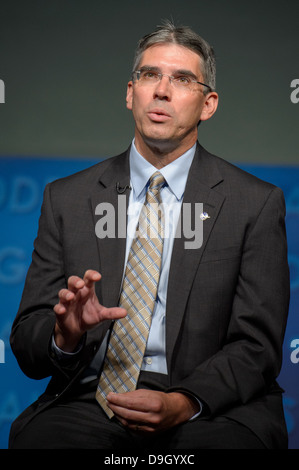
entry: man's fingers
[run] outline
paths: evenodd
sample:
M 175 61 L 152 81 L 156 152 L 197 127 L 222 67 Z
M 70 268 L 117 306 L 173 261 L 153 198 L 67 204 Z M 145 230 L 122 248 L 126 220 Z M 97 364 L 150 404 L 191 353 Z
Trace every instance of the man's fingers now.
M 134 431 L 143 432 L 152 432 L 156 430 L 160 423 L 159 417 L 153 413 L 149 412 L 141 411 L 117 405 L 109 401 L 108 402 L 108 406 L 114 413 L 117 419 L 126 427 Z
M 143 412 L 117 405 L 108 401 L 108 405 L 109 407 L 119 419 L 125 420 L 128 424 L 133 422 L 137 422 L 141 423 L 146 424 L 148 423 L 149 417 L 148 413 Z
M 169 402 L 169 395 L 162 392 L 142 389 L 139 389 L 131 392 L 121 393 L 109 393 L 107 397 L 107 403 L 109 407 L 114 413 L 117 419 L 125 426 L 137 432 L 159 432 L 171 426 L 175 421 L 174 417 L 177 413 L 177 409 L 167 405 Z
M 157 401 L 154 397 L 149 405 L 149 398 L 147 394 L 142 395 L 142 389 L 131 392 L 120 393 L 116 393 L 110 392 L 107 397 L 108 404 L 114 406 L 119 407 L 136 412 L 147 413 L 153 411 L 152 407 L 156 413 L 157 410 L 154 402 Z
M 59 303 L 60 304 L 56 304 L 53 309 L 56 314 L 59 315 L 64 315 L 62 314 L 66 313 L 66 308 L 63 304 Z
M 69 277 L 68 280 L 68 287 L 67 285 L 68 290 L 76 294 L 78 291 L 85 287 L 90 288 L 92 288 L 95 282 L 97 282 L 101 279 L 101 275 L 99 272 L 92 270 L 87 270 L 84 275 L 83 279 L 79 277 L 74 275 Z M 62 291 L 64 290 L 63 288 Z
M 71 291 L 67 289 L 61 289 L 58 295 L 60 302 L 65 303 L 70 301 L 74 299 L 75 295 L 74 292 Z
M 162 397 L 164 397 L 165 393 L 146 389 L 138 389 L 129 392 L 119 393 L 110 392 L 107 396 L 108 401 L 117 405 L 122 406 L 140 411 L 148 412 L 149 411 L 160 412 L 161 410 Z
M 101 313 L 101 318 L 104 319 L 111 320 L 115 320 L 123 318 L 127 315 L 127 311 L 123 308 L 119 307 L 113 307 L 109 308 L 102 306 L 100 313 Z
M 58 294 L 59 300 L 58 304 L 54 308 L 55 313 L 59 315 L 67 314 L 65 313 L 78 311 L 82 317 L 82 326 L 84 323 L 89 326 L 104 320 L 116 320 L 124 317 L 127 313 L 125 309 L 118 307 L 107 308 L 99 303 L 94 290 L 94 283 L 99 281 L 101 278 L 101 274 L 94 270 L 87 270 L 84 275 L 83 279 L 75 275 L 69 277 L 67 287 L 60 290 Z
M 54 312 L 57 314 L 61 315 L 65 313 L 66 313 L 67 308 L 67 304 L 75 298 L 75 294 L 69 290 L 67 289 L 61 289 L 58 294 L 59 302 L 59 303 L 54 306 Z
M 75 293 L 85 285 L 84 280 L 77 276 L 70 276 L 68 280 L 68 290 L 69 290 Z
M 84 275 L 83 279 L 77 276 L 73 276 L 69 277 L 68 282 L 68 290 L 74 293 L 75 295 L 79 291 L 81 291 L 81 294 L 83 298 L 89 295 L 89 290 L 94 288 L 94 283 L 99 281 L 101 279 L 101 275 L 97 271 L 91 270 L 87 270 Z
M 94 270 L 87 270 L 84 275 L 83 279 L 86 286 L 86 287 L 90 288 L 93 287 L 94 283 L 99 281 L 101 278 L 101 274 L 98 272 Z

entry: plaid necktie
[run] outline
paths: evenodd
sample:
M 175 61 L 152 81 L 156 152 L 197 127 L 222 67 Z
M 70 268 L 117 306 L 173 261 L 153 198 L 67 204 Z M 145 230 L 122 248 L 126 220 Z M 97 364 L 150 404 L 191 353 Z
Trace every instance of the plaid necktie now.
M 96 399 L 109 417 L 113 417 L 113 412 L 107 407 L 106 396 L 111 391 L 120 393 L 135 390 L 137 383 L 149 333 L 152 315 L 156 298 L 160 273 L 164 233 L 162 213 L 160 205 L 160 190 L 164 182 L 164 178 L 161 173 L 157 171 L 150 177 L 150 184 L 146 195 L 146 199 L 141 211 L 135 236 L 129 253 L 119 305 L 127 310 L 127 317 L 115 321 L 111 335 L 102 372 L 96 394 Z

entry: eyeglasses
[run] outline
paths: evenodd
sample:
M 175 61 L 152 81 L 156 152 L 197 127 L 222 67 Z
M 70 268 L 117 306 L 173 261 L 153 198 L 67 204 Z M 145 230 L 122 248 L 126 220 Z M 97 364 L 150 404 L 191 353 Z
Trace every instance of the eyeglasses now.
M 156 84 L 162 80 L 163 76 L 167 76 L 171 84 L 175 87 L 179 89 L 191 89 L 194 84 L 199 84 L 207 88 L 212 91 L 210 86 L 198 81 L 191 76 L 184 74 L 179 73 L 173 76 L 150 69 L 142 69 L 133 72 L 132 75 L 133 81 L 137 80 L 141 85 L 152 85 Z

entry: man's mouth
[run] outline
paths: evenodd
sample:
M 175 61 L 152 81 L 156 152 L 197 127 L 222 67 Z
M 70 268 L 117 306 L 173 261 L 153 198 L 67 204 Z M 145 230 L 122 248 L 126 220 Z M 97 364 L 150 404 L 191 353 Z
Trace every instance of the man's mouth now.
M 155 122 L 164 122 L 170 119 L 171 117 L 164 109 L 158 108 L 152 108 L 148 113 L 149 119 Z

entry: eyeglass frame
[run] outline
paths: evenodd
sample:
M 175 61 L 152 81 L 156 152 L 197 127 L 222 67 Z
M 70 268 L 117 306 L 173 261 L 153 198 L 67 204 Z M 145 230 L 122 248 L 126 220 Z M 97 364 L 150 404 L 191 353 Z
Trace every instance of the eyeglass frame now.
M 155 69 L 147 68 L 149 69 L 146 68 L 142 69 L 136 70 L 132 72 L 132 79 L 134 82 L 134 74 L 135 76 L 136 74 L 138 82 L 140 80 L 140 76 L 141 72 L 147 71 L 150 72 L 154 72 L 159 78 L 160 83 L 163 77 L 163 76 L 167 76 L 169 78 L 170 82 L 171 83 L 176 77 L 173 76 L 165 73 L 159 72 Z M 198 81 L 194 78 L 189 76 L 190 79 L 192 83 L 196 83 L 208 88 L 210 91 L 211 92 L 213 91 L 211 87 L 208 85 L 202 82 Z

